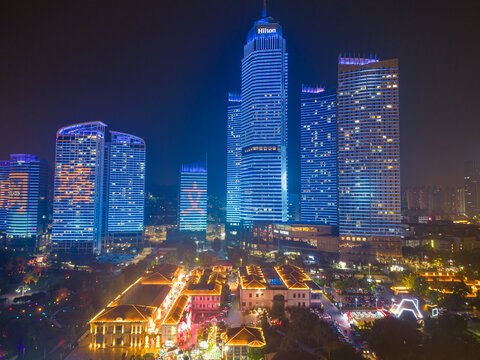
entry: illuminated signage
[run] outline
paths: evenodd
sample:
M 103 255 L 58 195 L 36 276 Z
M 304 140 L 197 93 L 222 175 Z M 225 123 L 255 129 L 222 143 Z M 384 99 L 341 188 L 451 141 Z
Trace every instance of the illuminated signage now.
M 189 189 L 182 189 L 182 192 L 187 192 L 188 194 L 188 199 L 190 203 L 191 207 L 186 210 L 182 211 L 183 214 L 187 214 L 196 211 L 203 215 L 203 209 L 199 207 L 202 195 L 202 193 L 204 193 L 208 190 L 198 188 L 197 183 L 198 182 L 194 181 L 193 186 L 193 188 Z
M 276 33 L 276 28 L 260 27 L 261 28 L 257 28 L 257 33 L 260 34 L 269 34 Z
M 81 202 L 90 203 L 94 194 L 95 185 L 92 179 L 94 173 L 91 167 L 87 167 L 80 164 L 71 165 L 63 164 L 58 171 L 58 183 L 57 190 L 58 194 L 55 198 L 56 201 L 67 200 L 72 200 L 74 205 Z

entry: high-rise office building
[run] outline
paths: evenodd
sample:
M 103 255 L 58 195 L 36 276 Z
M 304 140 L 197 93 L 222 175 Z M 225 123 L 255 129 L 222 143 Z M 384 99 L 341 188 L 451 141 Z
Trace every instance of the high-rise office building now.
M 464 187 L 460 187 L 456 189 L 456 206 L 457 206 L 456 210 L 458 214 L 464 214 L 466 213 L 465 200 L 465 189 Z
M 288 221 L 291 222 L 299 222 L 301 221 L 300 202 L 300 197 L 298 193 L 289 193 L 288 198 Z
M 412 218 L 412 216 L 434 217 L 441 216 L 454 216 L 465 213 L 464 208 L 464 195 L 463 188 L 452 187 L 448 186 L 429 185 L 427 186 L 409 186 L 402 188 L 403 196 L 405 202 L 403 211 L 405 216 Z
M 207 160 L 206 157 L 196 162 L 191 164 L 182 165 L 180 171 L 179 207 L 179 230 L 182 232 L 205 232 L 207 227 Z
M 105 160 L 106 186 L 105 191 L 106 195 L 106 222 L 105 229 L 108 242 L 133 242 L 131 241 L 141 242 L 144 228 L 145 186 L 145 141 L 138 137 L 132 135 L 114 131 L 110 131 L 111 139 L 105 152 Z
M 47 188 L 48 166 L 47 162 L 34 155 L 26 154 L 14 154 L 10 156 L 8 183 L 8 204 L 6 233 L 8 237 L 33 237 L 46 232 L 47 216 Z
M 464 163 L 464 187 L 465 191 L 464 195 L 465 199 L 465 211 L 467 216 L 472 217 L 480 214 L 480 161 L 468 161 Z
M 338 225 L 337 180 L 337 133 L 336 110 L 336 89 L 326 90 L 322 88 L 302 86 L 301 100 L 301 220 L 304 222 L 336 226 Z
M 241 220 L 240 207 L 241 202 L 240 197 L 241 196 L 240 187 L 241 145 L 241 140 L 240 136 L 241 128 L 241 95 L 229 92 L 228 99 L 227 122 L 227 187 L 226 210 L 226 222 L 228 227 L 235 227 L 239 225 Z
M 282 27 L 272 18 L 267 16 L 265 6 L 262 19 L 256 21 L 248 34 L 242 62 L 241 91 L 241 144 L 242 148 L 240 180 L 241 196 L 241 204 L 240 208 L 242 220 L 246 223 L 254 221 L 275 221 L 279 222 L 288 220 L 287 181 L 287 105 L 288 73 L 288 56 L 286 50 L 286 43 L 282 35 Z
M 103 187 L 103 154 L 105 143 L 105 124 L 101 122 L 87 122 L 64 127 L 57 132 L 56 145 L 55 183 L 54 188 L 52 238 L 52 242 L 58 251 L 101 252 L 102 195 Z
M 7 221 L 8 199 L 8 182 L 10 165 L 9 161 L 0 161 L 0 231 L 5 231 L 7 226 Z
M 107 125 L 100 122 L 87 122 L 64 127 L 58 131 L 57 137 L 54 194 L 52 241 L 57 251 L 63 252 L 68 251 L 100 253 L 107 245 L 114 243 L 139 242 L 143 240 L 145 196 L 145 143 L 143 139 L 132 135 L 110 130 L 110 139 L 106 139 L 105 129 Z
M 399 122 L 399 68 L 397 59 L 381 61 L 374 59 L 339 57 L 337 106 L 338 152 L 339 220 L 339 230 L 345 253 L 370 258 L 388 258 L 401 256 L 401 234 L 400 149 Z

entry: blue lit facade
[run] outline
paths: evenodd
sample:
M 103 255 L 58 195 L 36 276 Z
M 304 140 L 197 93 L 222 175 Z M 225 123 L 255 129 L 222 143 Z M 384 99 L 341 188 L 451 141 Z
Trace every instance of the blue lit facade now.
M 9 176 L 10 162 L 8 161 L 0 161 L 0 231 L 6 231 L 7 223 L 8 196 L 8 185 L 9 181 L 8 180 Z
M 106 125 L 100 122 L 90 122 L 72 125 L 62 128 L 57 132 L 55 164 L 55 177 L 53 209 L 52 241 L 57 251 L 100 252 L 101 248 L 101 234 L 103 175 L 103 154 L 105 143 L 105 129 Z
M 248 35 L 242 62 L 241 91 L 242 100 L 241 107 L 241 145 L 242 149 L 240 178 L 241 196 L 241 217 L 245 224 L 255 221 L 288 222 L 287 177 L 287 118 L 288 56 L 281 26 L 270 17 L 267 17 L 264 9 L 263 18 L 255 23 Z
M 338 226 L 338 202 L 337 179 L 337 133 L 336 110 L 336 89 L 327 90 L 317 87 L 310 87 L 302 86 L 301 101 L 301 221 L 307 223 Z
M 205 232 L 207 227 L 207 164 L 206 157 L 198 162 L 181 166 L 180 173 L 179 206 L 179 230 L 182 232 Z
M 242 152 L 241 143 L 241 96 L 230 92 L 228 98 L 227 123 L 227 187 L 226 210 L 226 221 L 229 226 L 239 226 L 241 218 L 240 207 L 241 202 L 240 198 L 241 194 L 240 185 L 241 156 Z
M 381 61 L 375 59 L 339 58 L 337 111 L 338 133 L 339 230 L 345 248 L 369 248 L 369 256 L 384 257 L 393 257 L 400 256 L 401 234 L 400 150 L 399 115 L 399 71 L 397 59 Z
M 145 185 L 145 141 L 135 136 L 118 132 L 110 131 L 111 139 L 108 149 L 108 163 L 105 165 L 108 172 L 107 191 L 108 196 L 107 215 L 107 231 L 110 237 L 128 233 L 143 233 L 144 227 Z
M 26 154 L 15 154 L 10 156 L 8 182 L 8 204 L 6 228 L 6 233 L 8 237 L 34 237 L 46 231 L 47 211 L 47 178 L 48 166 L 47 162 L 34 155 Z

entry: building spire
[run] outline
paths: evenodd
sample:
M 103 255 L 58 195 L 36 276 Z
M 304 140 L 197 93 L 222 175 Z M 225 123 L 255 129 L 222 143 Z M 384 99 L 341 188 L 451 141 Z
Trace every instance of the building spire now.
M 263 3 L 263 5 L 262 18 L 266 18 L 267 16 L 267 9 L 266 0 L 264 0 Z

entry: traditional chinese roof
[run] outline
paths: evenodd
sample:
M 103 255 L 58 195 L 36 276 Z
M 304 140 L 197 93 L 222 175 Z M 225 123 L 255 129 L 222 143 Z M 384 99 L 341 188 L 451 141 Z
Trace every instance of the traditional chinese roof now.
M 184 270 L 182 266 L 172 264 L 164 263 L 154 267 L 149 274 L 142 278 L 141 283 L 144 284 L 169 285 L 171 285 L 180 274 Z
M 234 327 L 236 328 L 231 328 L 221 335 L 225 341 L 225 345 L 230 346 L 239 346 L 260 347 L 265 346 L 265 339 L 261 328 L 253 327 Z
M 163 321 L 162 325 L 175 325 L 179 323 L 185 309 L 186 305 L 187 305 L 189 300 L 189 296 L 187 295 L 182 294 L 177 298 Z
M 264 276 L 262 271 L 260 267 L 255 265 L 250 265 L 240 269 L 240 274 L 241 284 L 243 289 L 266 289 L 267 284 Z
M 167 296 L 171 289 L 169 285 L 145 284 L 139 284 L 136 288 L 132 290 L 128 297 L 125 298 L 125 302 L 140 305 L 160 307 Z
M 138 305 L 126 304 L 124 305 L 119 305 L 105 309 L 94 318 L 90 321 L 93 322 L 145 322 L 150 320 L 153 316 L 156 310 L 156 308 L 152 306 L 146 306 Z
M 289 289 L 310 289 L 306 282 L 311 280 L 309 276 L 305 272 L 304 270 L 296 266 L 292 265 L 283 265 L 275 268 L 281 279 L 284 283 Z
M 222 289 L 222 285 L 226 279 L 225 275 L 218 272 L 212 271 L 205 271 L 201 269 L 193 270 L 187 283 L 182 293 L 191 296 L 200 295 L 221 295 Z

